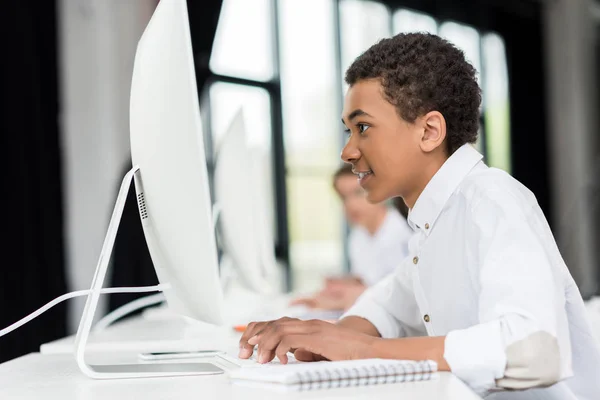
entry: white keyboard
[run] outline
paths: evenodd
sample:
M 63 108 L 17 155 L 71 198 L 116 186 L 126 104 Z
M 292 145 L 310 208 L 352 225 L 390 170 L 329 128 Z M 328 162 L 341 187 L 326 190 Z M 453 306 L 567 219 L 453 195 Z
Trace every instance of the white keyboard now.
M 238 357 L 238 350 L 234 351 L 231 351 L 220 353 L 216 355 L 224 360 L 240 367 L 260 367 L 277 365 L 281 365 L 280 361 L 276 356 L 270 363 L 260 364 L 257 359 L 257 354 L 255 350 L 254 354 L 248 359 L 242 359 Z M 299 363 L 291 353 L 288 353 L 288 364 L 294 364 Z

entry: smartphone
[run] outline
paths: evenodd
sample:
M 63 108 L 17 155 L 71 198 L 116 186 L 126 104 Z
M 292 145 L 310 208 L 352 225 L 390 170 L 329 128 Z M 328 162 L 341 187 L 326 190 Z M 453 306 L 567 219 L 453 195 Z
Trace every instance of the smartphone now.
M 199 350 L 195 351 L 184 351 L 162 352 L 147 352 L 139 354 L 139 358 L 146 361 L 155 360 L 182 359 L 184 359 L 215 356 L 223 352 L 215 350 Z

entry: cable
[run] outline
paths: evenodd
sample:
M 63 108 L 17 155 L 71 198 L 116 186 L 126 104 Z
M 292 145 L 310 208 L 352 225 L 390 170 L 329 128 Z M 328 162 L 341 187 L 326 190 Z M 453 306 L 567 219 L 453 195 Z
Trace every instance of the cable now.
M 114 310 L 102 318 L 94 325 L 93 330 L 98 331 L 103 330 L 119 319 L 139 309 L 162 302 L 166 298 L 162 292 L 157 294 L 151 295 L 136 299 Z
M 71 292 L 64 294 L 51 301 L 36 311 L 32 313 L 6 328 L 0 330 L 0 337 L 1 337 L 17 329 L 36 318 L 56 305 L 66 300 L 77 297 L 89 295 L 93 291 L 90 289 Z M 157 291 L 162 291 L 166 289 L 167 285 L 160 284 L 155 286 L 135 287 L 104 288 L 99 290 L 100 294 L 117 293 L 139 293 Z

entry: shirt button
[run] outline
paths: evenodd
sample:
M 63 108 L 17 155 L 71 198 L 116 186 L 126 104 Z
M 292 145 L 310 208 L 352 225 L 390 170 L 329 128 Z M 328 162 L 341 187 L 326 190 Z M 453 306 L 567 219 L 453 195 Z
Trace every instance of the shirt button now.
M 430 317 L 427 313 L 423 318 L 426 323 L 429 323 L 430 321 Z
M 426 231 L 427 230 L 431 227 L 430 226 L 427 222 L 424 227 L 425 227 Z
M 413 264 L 416 264 L 414 265 L 418 264 L 419 259 L 416 255 L 413 259 Z

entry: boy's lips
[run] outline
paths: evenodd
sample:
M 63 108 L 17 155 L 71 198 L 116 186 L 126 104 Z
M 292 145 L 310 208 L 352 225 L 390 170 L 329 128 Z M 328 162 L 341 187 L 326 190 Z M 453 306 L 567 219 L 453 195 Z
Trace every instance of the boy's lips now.
M 361 172 L 357 174 L 358 176 L 359 184 L 364 187 L 364 186 L 373 176 L 373 175 L 372 171 L 368 171 L 364 172 Z
M 369 179 L 374 175 L 373 171 L 369 169 L 370 170 L 357 171 L 353 165 L 352 171 L 358 178 L 358 180 L 361 186 L 364 186 Z
M 363 172 L 359 172 L 355 174 L 357 174 L 359 179 L 362 179 L 366 177 L 367 176 L 372 174 L 372 171 L 367 171 Z

